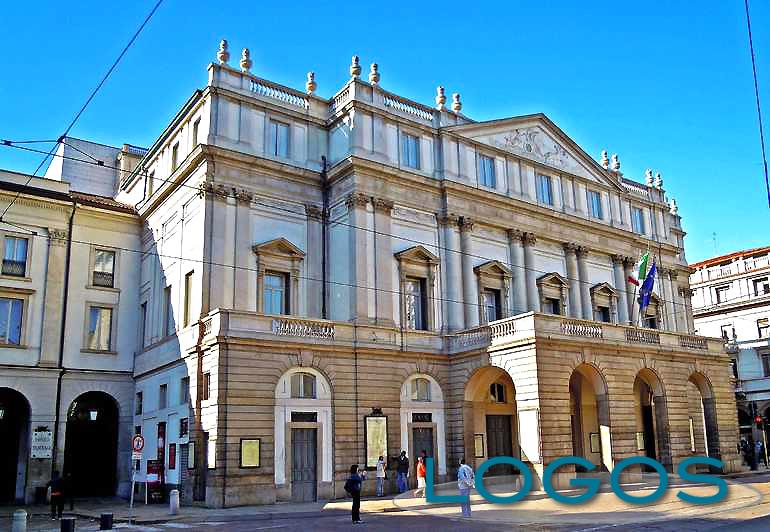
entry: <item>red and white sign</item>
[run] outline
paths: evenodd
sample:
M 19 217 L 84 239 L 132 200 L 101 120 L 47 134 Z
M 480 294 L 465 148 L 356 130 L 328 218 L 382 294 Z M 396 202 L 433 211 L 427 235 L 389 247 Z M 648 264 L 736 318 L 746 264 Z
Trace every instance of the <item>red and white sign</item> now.
M 139 435 L 135 435 L 132 440 L 132 460 L 141 460 L 142 456 L 142 451 L 144 447 L 144 440 L 143 436 Z

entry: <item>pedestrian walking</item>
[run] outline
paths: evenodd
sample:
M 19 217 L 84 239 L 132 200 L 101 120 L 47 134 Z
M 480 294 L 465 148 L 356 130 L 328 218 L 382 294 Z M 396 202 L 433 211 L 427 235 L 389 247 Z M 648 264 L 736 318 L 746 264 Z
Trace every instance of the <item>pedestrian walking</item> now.
M 60 476 L 59 471 L 53 471 L 51 479 L 48 483 L 50 490 L 51 520 L 61 519 L 64 505 L 64 501 L 63 480 Z
M 408 488 L 407 481 L 409 473 L 409 469 L 410 465 L 407 455 L 406 451 L 402 450 L 400 455 L 398 459 L 397 468 L 397 482 L 399 493 L 404 493 Z
M 425 493 L 426 481 L 426 462 L 427 454 L 425 450 L 422 450 L 416 467 L 417 487 L 415 491 L 415 497 L 424 497 Z
M 471 517 L 470 492 L 475 486 L 475 475 L 473 469 L 466 464 L 465 458 L 460 459 L 460 466 L 458 470 L 458 486 L 460 494 L 465 500 L 461 504 L 461 508 L 463 517 Z
M 758 465 L 761 461 L 767 468 L 767 463 L 764 446 L 761 440 L 757 440 L 755 443 L 755 452 Z
M 387 477 L 386 469 L 386 465 L 383 456 L 379 456 L 376 467 L 376 493 L 378 497 L 382 497 L 384 494 L 384 483 Z
M 362 478 L 359 474 L 358 464 L 353 464 L 350 468 L 350 474 L 344 486 L 345 491 L 350 494 L 353 500 L 351 515 L 353 524 L 360 524 L 364 522 L 360 519 L 360 498 L 362 487 Z

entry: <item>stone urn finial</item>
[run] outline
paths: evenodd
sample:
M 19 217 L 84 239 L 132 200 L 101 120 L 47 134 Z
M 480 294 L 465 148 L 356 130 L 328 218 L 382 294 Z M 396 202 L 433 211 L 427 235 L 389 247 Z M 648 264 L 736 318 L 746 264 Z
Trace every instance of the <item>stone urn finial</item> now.
M 373 85 L 377 85 L 380 80 L 380 74 L 378 70 L 378 63 L 372 63 L 370 67 L 370 72 L 368 76 L 369 82 Z
M 674 198 L 672 198 L 670 204 L 670 213 L 674 215 L 678 215 L 678 207 Z
M 655 176 L 654 184 L 655 188 L 660 189 L 662 188 L 663 184 L 663 182 L 662 177 L 660 172 L 657 172 Z
M 350 73 L 352 78 L 358 78 L 361 73 L 361 68 L 358 55 L 353 55 L 350 67 Z
M 653 178 L 653 174 L 651 169 L 647 169 L 645 172 L 645 182 L 648 186 L 652 186 L 653 184 L 654 179 Z
M 608 154 L 607 150 L 602 150 L 601 154 L 601 158 L 600 162 L 601 166 L 605 169 L 609 169 L 609 161 Z
M 452 105 L 452 109 L 455 113 L 459 113 L 460 112 L 462 108 L 461 95 L 458 93 L 453 93 L 452 97 L 453 99 Z
M 249 72 L 252 66 L 252 61 L 250 58 L 250 52 L 248 48 L 244 48 L 242 51 L 242 55 L 240 61 L 240 67 L 243 72 Z
M 315 80 L 315 73 L 311 71 L 307 73 L 306 90 L 307 94 L 312 95 L 314 94 L 317 88 L 317 84 Z
M 443 86 L 438 86 L 436 90 L 437 94 L 435 98 L 436 105 L 436 109 L 441 111 L 445 110 L 445 106 L 446 100 L 445 90 Z
M 611 159 L 611 170 L 615 172 L 619 172 L 621 167 L 618 155 L 616 154 L 612 154 Z
M 217 53 L 217 58 L 220 64 L 225 64 L 229 61 L 230 55 L 228 48 L 228 40 L 222 39 L 219 45 L 219 49 Z

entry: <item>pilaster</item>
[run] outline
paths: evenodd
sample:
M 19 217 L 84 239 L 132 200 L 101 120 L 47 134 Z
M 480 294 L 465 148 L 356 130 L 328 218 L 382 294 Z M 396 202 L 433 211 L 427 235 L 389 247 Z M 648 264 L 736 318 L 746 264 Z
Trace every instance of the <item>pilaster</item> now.
M 444 240 L 445 244 L 442 252 L 445 256 L 445 282 L 443 291 L 446 295 L 443 306 L 446 310 L 445 314 L 448 328 L 451 332 L 465 328 L 462 269 L 462 258 L 460 236 L 458 232 L 459 217 L 453 214 L 444 214 L 438 217 L 439 224 L 443 227 Z
M 522 240 L 524 235 L 522 231 L 515 229 L 510 229 L 508 232 L 512 271 L 511 287 L 512 299 L 512 315 L 526 312 L 528 310 L 527 297 L 526 273 L 523 244 Z
M 460 223 L 460 236 L 462 255 L 462 279 L 465 323 L 465 328 L 471 328 L 479 325 L 478 298 L 478 288 L 474 278 L 473 265 L 473 251 L 472 238 L 473 222 L 470 218 L 462 217 Z
M 307 302 L 306 312 L 309 317 L 322 318 L 323 284 L 323 219 L 324 214 L 322 208 L 312 204 L 306 204 L 307 226 L 306 272 Z
M 349 249 L 351 264 L 349 281 L 351 298 L 350 305 L 351 314 L 350 319 L 357 321 L 368 321 L 368 303 L 371 291 L 367 285 L 367 260 L 368 254 L 367 239 L 366 209 L 370 199 L 366 195 L 359 193 L 351 193 L 346 200 L 349 216 L 350 225 L 349 232 Z
M 563 246 L 565 254 L 566 271 L 570 289 L 569 296 L 569 305 L 568 314 L 573 317 L 579 318 L 583 315 L 582 296 L 582 292 L 578 268 L 577 251 L 577 245 L 573 243 L 564 243 Z
M 619 300 L 618 307 L 618 317 L 619 323 L 624 325 L 629 323 L 628 300 L 627 288 L 626 287 L 627 283 L 624 270 L 624 263 L 625 257 L 621 255 L 613 255 L 612 257 L 614 280 L 614 287 L 617 291 Z
M 587 262 L 587 258 L 589 251 L 587 247 L 583 246 L 577 246 L 576 252 L 581 298 L 582 315 L 584 320 L 592 320 L 593 316 L 590 289 L 590 280 L 588 275 Z
M 61 331 L 61 323 L 64 310 L 62 306 L 64 291 L 64 280 L 67 240 L 67 230 L 49 228 L 48 233 L 49 237 L 48 256 L 44 303 L 44 311 L 42 344 L 39 363 L 40 366 L 54 367 L 58 365 L 59 347 L 59 342 Z
M 235 224 L 235 264 L 233 292 L 234 308 L 241 310 L 256 310 L 256 298 L 250 299 L 249 291 L 246 287 L 250 286 L 252 271 L 251 267 L 252 240 L 250 222 L 250 206 L 254 196 L 242 189 L 235 194 L 236 201 Z
M 374 291 L 376 315 L 376 322 L 381 325 L 394 326 L 393 302 L 394 298 L 392 275 L 394 264 L 392 249 L 392 231 L 391 214 L 394 204 L 391 200 L 378 198 L 373 201 L 374 213 L 374 239 L 375 281 L 376 290 Z M 432 305 L 433 301 L 428 303 Z
M 533 233 L 529 232 L 523 234 L 522 240 L 524 251 L 524 262 L 526 274 L 526 285 L 528 309 L 530 311 L 541 312 L 540 299 L 537 286 L 537 271 L 535 267 L 534 249 L 537 239 Z

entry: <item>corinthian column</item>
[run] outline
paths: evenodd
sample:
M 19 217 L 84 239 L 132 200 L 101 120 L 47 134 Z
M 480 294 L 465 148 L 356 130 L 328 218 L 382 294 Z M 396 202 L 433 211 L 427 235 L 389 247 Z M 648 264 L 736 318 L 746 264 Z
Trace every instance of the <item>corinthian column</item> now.
M 579 278 L 578 265 L 576 253 L 577 246 L 573 243 L 565 243 L 563 246 L 565 252 L 566 270 L 570 289 L 569 292 L 569 309 L 568 314 L 572 317 L 581 317 L 582 313 L 582 301 Z
M 526 286 L 528 309 L 531 311 L 540 312 L 540 300 L 537 288 L 537 272 L 535 268 L 534 250 L 534 246 L 536 242 L 536 236 L 532 233 L 528 232 L 523 235 L 524 257 L 524 263 L 526 271 Z
M 473 221 L 469 218 L 462 217 L 460 226 L 462 257 L 462 272 L 465 327 L 470 328 L 479 326 L 478 288 L 474 278 L 473 265 L 473 254 L 472 237 Z
M 462 258 L 458 224 L 459 218 L 451 213 L 439 217 L 439 224 L 443 227 L 444 241 L 444 249 L 443 251 L 445 268 L 444 301 L 445 314 L 449 331 L 461 330 L 465 327 L 463 297 Z
M 588 249 L 583 246 L 578 246 L 576 250 L 580 287 L 582 311 L 583 318 L 587 320 L 592 320 L 593 318 L 592 305 L 588 272 L 587 267 L 587 261 Z
M 43 326 L 39 365 L 53 367 L 58 364 L 58 346 L 61 329 L 61 322 L 63 315 L 62 301 L 64 293 L 64 277 L 67 243 L 67 230 L 49 228 L 48 253 L 46 275 L 46 288 L 44 292 L 44 303 Z
M 512 271 L 511 287 L 513 308 L 510 314 L 514 315 L 528 311 L 527 300 L 527 293 L 526 274 L 524 256 L 524 251 L 522 242 L 523 234 L 520 230 L 512 229 L 508 232 Z
M 629 319 L 628 306 L 628 296 L 626 286 L 627 283 L 623 266 L 624 258 L 622 255 L 613 255 L 612 257 L 614 280 L 614 286 L 618 293 L 619 300 L 618 305 L 618 319 L 619 323 L 624 325 L 628 324 Z

